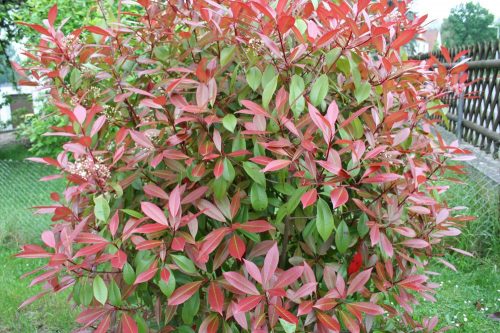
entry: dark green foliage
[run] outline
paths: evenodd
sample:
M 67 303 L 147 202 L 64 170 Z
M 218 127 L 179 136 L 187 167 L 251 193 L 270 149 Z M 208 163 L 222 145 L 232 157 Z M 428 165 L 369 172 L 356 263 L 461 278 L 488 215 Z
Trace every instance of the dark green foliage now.
M 466 4 L 462 4 L 452 9 L 448 18 L 443 23 L 441 30 L 442 38 L 443 42 L 446 47 L 451 47 L 463 45 L 470 45 L 479 42 L 492 40 L 496 38 L 496 29 L 488 27 L 493 23 L 494 15 L 477 3 L 467 2 Z

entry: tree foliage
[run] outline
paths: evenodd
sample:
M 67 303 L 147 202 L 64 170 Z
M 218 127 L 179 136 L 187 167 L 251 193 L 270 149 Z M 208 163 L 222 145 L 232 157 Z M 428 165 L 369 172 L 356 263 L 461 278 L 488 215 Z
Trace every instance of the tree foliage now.
M 470 220 L 439 197 L 446 189 L 434 183 L 446 172 L 462 172 L 460 167 L 447 162 L 467 158 L 469 153 L 432 135 L 433 120 L 427 114 L 439 115 L 444 107 L 438 99 L 451 91 L 464 89 L 466 64 L 448 69 L 434 58 L 424 62 L 401 59 L 400 49 L 421 31 L 422 18 L 407 20 L 405 1 L 310 1 L 182 1 L 173 3 L 139 0 L 140 7 L 118 6 L 115 16 L 106 17 L 107 26 L 84 25 L 67 35 L 58 29 L 58 7 L 51 7 L 44 25 L 23 23 L 41 33 L 41 46 L 30 53 L 31 67 L 16 66 L 23 84 L 48 89 L 53 104 L 68 125 L 53 127 L 47 135 L 67 138 L 57 157 L 31 159 L 57 168 L 58 173 L 43 180 L 65 177 L 68 185 L 63 193 L 51 193 L 52 204 L 38 208 L 38 212 L 52 214 L 53 228 L 42 233 L 43 245 L 24 245 L 18 258 L 46 258 L 48 263 L 34 273 L 32 285 L 45 284 L 45 291 L 24 302 L 24 306 L 51 292 L 71 289 L 72 300 L 82 308 L 77 322 L 98 332 L 255 332 L 323 332 L 387 330 L 434 332 L 437 317 L 419 322 L 410 315 L 420 296 L 432 301 L 436 286 L 424 269 L 433 256 L 450 267 L 442 257 L 449 249 L 443 238 L 459 234 L 460 225 Z
M 461 4 L 451 10 L 450 15 L 444 21 L 441 28 L 441 35 L 444 46 L 451 47 L 466 45 L 471 45 L 479 42 L 492 40 L 496 38 L 496 29 L 488 27 L 494 22 L 494 15 L 489 12 L 486 8 L 482 7 L 479 3 L 469 2 Z

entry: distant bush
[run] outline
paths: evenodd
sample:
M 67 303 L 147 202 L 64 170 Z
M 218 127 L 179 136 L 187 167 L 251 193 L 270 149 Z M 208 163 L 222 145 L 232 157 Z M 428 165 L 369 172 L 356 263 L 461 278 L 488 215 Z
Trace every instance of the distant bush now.
M 32 68 L 16 67 L 25 84 L 48 88 L 55 107 L 68 124 L 52 127 L 50 133 L 67 139 L 57 157 L 32 159 L 58 168 L 69 184 L 63 194 L 52 193 L 53 204 L 39 208 L 40 212 L 53 214 L 54 228 L 41 234 L 45 246 L 26 245 L 17 257 L 48 258 L 49 262 L 31 284 L 45 283 L 54 293 L 72 287 L 72 299 L 83 308 L 77 322 L 101 332 L 111 331 L 214 332 L 338 332 L 343 329 L 353 332 L 380 330 L 433 332 L 438 318 L 417 322 L 410 316 L 419 296 L 432 300 L 435 287 L 424 270 L 430 257 L 444 255 L 443 237 L 458 235 L 461 222 L 468 220 L 443 203 L 439 195 L 447 189 L 431 185 L 448 169 L 458 171 L 446 163 L 465 151 L 433 138 L 428 113 L 442 112 L 441 96 L 463 87 L 465 63 L 448 70 L 434 58 L 426 62 L 405 60 L 398 50 L 418 33 L 425 18 L 407 19 L 405 1 L 276 1 L 205 1 L 161 2 L 141 0 L 142 14 L 131 14 L 125 6 L 107 20 L 109 27 L 85 26 L 65 36 L 55 27 L 57 7 L 50 9 L 46 26 L 29 25 L 42 34 L 41 46 L 31 54 Z M 387 317 L 399 316 L 402 327 L 389 326 Z M 49 292 L 45 291 L 26 302 L 24 306 Z

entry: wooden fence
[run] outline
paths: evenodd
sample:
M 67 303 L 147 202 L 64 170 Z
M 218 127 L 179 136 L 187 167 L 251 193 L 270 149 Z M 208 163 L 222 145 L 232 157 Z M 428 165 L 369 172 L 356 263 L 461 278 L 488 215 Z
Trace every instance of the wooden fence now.
M 463 47 L 453 48 L 449 50 L 452 59 L 460 52 L 466 49 L 470 51 L 464 56 L 470 59 L 468 73 L 470 82 L 474 82 L 466 90 L 464 96 L 449 96 L 443 101 L 449 105 L 448 117 L 450 121 L 451 129 L 460 139 L 480 148 L 498 158 L 500 145 L 500 78 L 499 74 L 500 66 L 500 40 Z M 435 52 L 434 54 L 440 61 L 445 62 L 444 58 L 440 52 Z M 421 59 L 429 58 L 428 54 L 417 57 Z

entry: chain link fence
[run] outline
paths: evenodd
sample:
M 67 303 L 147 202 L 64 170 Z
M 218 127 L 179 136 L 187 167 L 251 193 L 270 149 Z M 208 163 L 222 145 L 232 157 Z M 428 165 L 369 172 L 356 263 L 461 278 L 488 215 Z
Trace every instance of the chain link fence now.
M 52 191 L 61 191 L 63 188 L 63 181 L 38 182 L 40 178 L 50 174 L 53 169 L 42 165 L 24 161 L 18 161 L 0 160 L 0 245 L 7 246 L 15 245 L 40 240 L 40 235 L 42 231 L 47 229 L 50 224 L 50 217 L 47 215 L 34 215 L 31 207 L 51 203 L 49 196 Z

